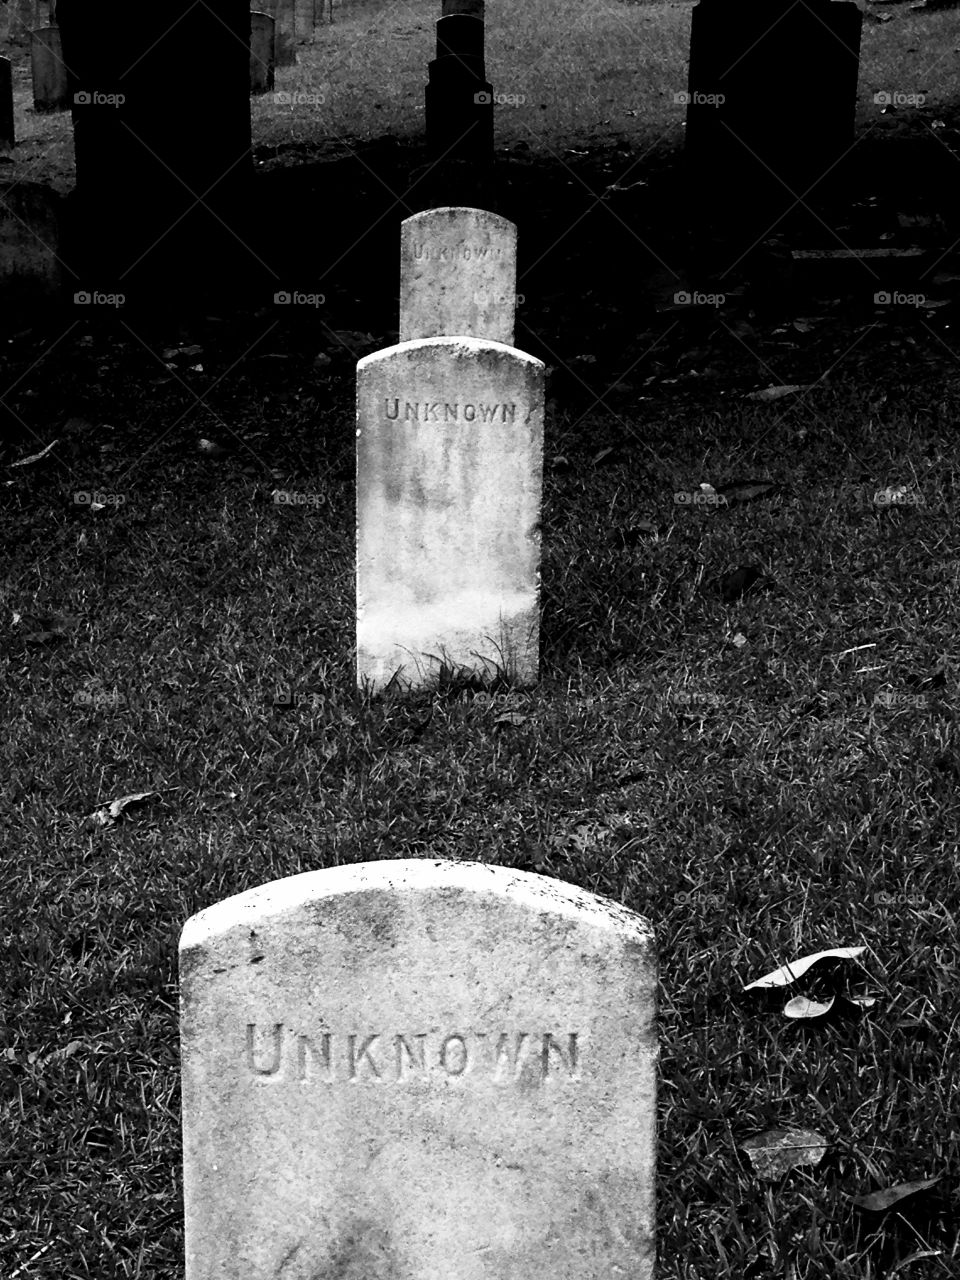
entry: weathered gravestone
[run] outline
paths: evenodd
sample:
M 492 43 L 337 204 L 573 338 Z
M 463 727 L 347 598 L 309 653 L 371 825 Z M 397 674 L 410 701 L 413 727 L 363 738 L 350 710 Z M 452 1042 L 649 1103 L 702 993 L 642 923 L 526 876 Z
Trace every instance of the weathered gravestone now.
M 62 270 L 60 254 L 60 196 L 41 184 L 20 182 L 0 185 L 0 332 L 7 333 L 42 318 L 59 298 L 62 284 Z
M 745 219 L 768 228 L 785 214 L 811 200 L 813 187 L 836 180 L 838 164 L 853 145 L 862 13 L 856 4 L 835 0 L 734 0 L 701 0 L 692 10 L 685 143 L 692 195 L 704 209 L 739 222 Z
M 0 57 L 0 150 L 12 150 L 15 146 L 14 110 L 12 80 L 12 65 L 9 59 Z
M 400 344 L 360 359 L 357 370 L 357 682 L 375 692 L 394 682 L 397 688 L 429 687 L 446 673 L 492 679 L 501 674 L 520 686 L 535 683 L 538 677 L 540 550 L 544 385 L 544 364 L 508 345 L 470 337 L 437 337 Z
M 48 27 L 31 32 L 31 61 L 34 109 L 39 112 L 50 112 L 68 109 L 71 105 L 67 70 L 64 64 L 60 31 L 58 27 Z
M 179 940 L 186 1280 L 276 1276 L 286 1280 L 651 1280 L 654 1263 L 656 1036 L 656 951 L 650 922 L 619 905 L 561 881 L 481 863 L 414 859 L 355 864 L 291 876 L 219 902 L 189 919 Z
M 458 207 L 441 207 L 416 214 L 401 223 L 400 342 L 436 336 L 469 335 L 512 345 L 514 341 L 517 227 L 510 221 L 486 210 Z
M 267 14 L 260 12 L 251 12 L 250 67 L 250 94 L 261 94 L 274 91 L 276 58 L 275 53 L 275 19 Z

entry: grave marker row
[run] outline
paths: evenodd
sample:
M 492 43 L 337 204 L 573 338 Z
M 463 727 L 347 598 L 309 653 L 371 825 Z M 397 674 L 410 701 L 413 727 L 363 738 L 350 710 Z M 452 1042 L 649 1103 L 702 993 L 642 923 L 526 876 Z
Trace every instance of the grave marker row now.
M 179 939 L 186 1280 L 231 1276 L 356 1277 L 361 1280 L 525 1280 L 542 1275 L 558 1280 L 650 1280 L 653 1271 L 656 1138 L 656 951 L 648 920 L 565 882 L 497 866 L 435 858 L 355 864 L 301 874 L 240 893 L 189 918 Z

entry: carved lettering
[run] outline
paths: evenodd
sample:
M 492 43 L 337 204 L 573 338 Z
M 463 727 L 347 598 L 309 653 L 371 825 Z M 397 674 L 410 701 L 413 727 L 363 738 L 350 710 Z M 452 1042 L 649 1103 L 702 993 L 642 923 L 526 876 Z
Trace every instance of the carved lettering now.
M 478 418 L 482 422 L 515 423 L 518 406 L 514 403 L 504 403 L 418 402 L 402 401 L 397 397 L 387 397 L 384 402 L 386 419 L 390 421 L 456 422 L 463 421 L 472 422 Z M 526 413 L 525 421 L 529 421 L 533 408 Z
M 348 1038 L 349 1044 L 350 1078 L 356 1078 L 358 1063 L 365 1057 L 375 1077 L 379 1078 L 381 1073 L 376 1063 L 370 1054 L 370 1049 L 375 1041 L 380 1038 L 378 1034 L 374 1034 L 367 1037 L 363 1042 L 358 1053 L 356 1049 L 356 1041 L 360 1038 L 352 1034 Z
M 533 1033 L 524 1031 L 427 1033 L 365 1034 L 306 1031 L 278 1022 L 269 1024 L 247 1023 L 242 1055 L 247 1074 L 260 1081 L 291 1079 L 305 1084 L 368 1083 L 401 1083 L 409 1080 L 486 1078 L 503 1084 L 532 1080 L 581 1080 L 581 1048 L 578 1033 Z
M 261 1076 L 275 1076 L 279 1070 L 281 1062 L 283 1024 L 275 1023 L 272 1028 L 273 1050 L 269 1065 L 264 1067 L 257 1064 L 255 1053 L 255 1040 L 256 1024 L 248 1024 L 246 1028 L 246 1060 L 249 1072 Z
M 504 254 L 503 248 L 480 245 L 470 245 L 463 242 L 455 246 L 431 246 L 423 242 L 414 242 L 412 247 L 414 261 L 432 261 L 450 263 L 475 259 L 501 259 Z

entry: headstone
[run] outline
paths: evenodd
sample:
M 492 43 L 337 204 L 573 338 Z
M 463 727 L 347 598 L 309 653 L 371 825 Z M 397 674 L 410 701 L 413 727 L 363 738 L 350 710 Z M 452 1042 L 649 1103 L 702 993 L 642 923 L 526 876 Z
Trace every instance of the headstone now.
M 39 112 L 49 112 L 69 109 L 71 105 L 67 72 L 64 62 L 59 28 L 53 26 L 33 31 L 31 38 L 31 61 L 33 88 L 34 109 Z
M 8 332 L 15 328 L 22 328 L 47 313 L 60 294 L 62 279 L 60 252 L 60 197 L 46 186 L 28 182 L 18 182 L 0 186 L 0 332 Z
M 413 215 L 401 223 L 400 342 L 436 336 L 467 335 L 513 345 L 514 339 L 517 225 L 487 210 L 458 207 L 441 207 Z
M 862 14 L 856 4 L 839 0 L 807 0 L 799 6 L 791 0 L 701 0 L 692 10 L 685 148 L 692 189 L 703 209 L 716 209 L 736 224 L 746 218 L 770 228 L 781 216 L 811 201 L 810 189 L 824 179 L 835 181 L 838 163 L 853 144 Z
M 250 14 L 251 28 L 250 55 L 250 94 L 260 94 L 273 91 L 275 79 L 275 19 L 267 14 L 255 11 Z
M 353 864 L 295 875 L 218 902 L 187 920 L 179 947 L 186 1280 L 267 1276 L 291 1280 L 537 1280 L 649 1280 L 653 1275 L 656 1137 L 656 949 L 650 922 L 623 907 L 565 882 L 497 866 L 435 858 Z
M 429 153 L 434 163 L 446 165 L 468 163 L 489 166 L 493 159 L 493 107 L 492 86 L 485 80 L 483 6 L 476 0 L 444 0 L 442 15 L 437 22 L 437 57 L 428 64 L 429 81 L 425 91 L 426 133 Z
M 0 150 L 12 150 L 15 146 L 15 133 L 12 76 L 12 65 L 9 59 L 0 57 Z
M 136 295 L 138 281 L 169 298 L 211 286 L 221 294 L 258 266 L 250 244 L 252 167 L 250 121 L 250 16 L 248 0 L 169 0 L 163 4 L 131 4 L 126 0 L 57 0 L 65 62 L 72 75 L 78 250 L 87 261 L 87 275 L 100 289 Z
M 357 371 L 357 683 L 378 692 L 392 683 L 402 689 L 434 686 L 446 674 L 492 680 L 501 675 L 518 685 L 534 684 L 538 678 L 540 542 L 544 388 L 544 364 L 533 357 L 504 344 L 461 335 L 406 342 L 360 359 Z
M 276 26 L 275 46 L 276 66 L 281 67 L 296 65 L 297 59 L 296 49 L 297 17 L 295 0 L 271 0 L 266 11 L 272 13 L 275 18 Z

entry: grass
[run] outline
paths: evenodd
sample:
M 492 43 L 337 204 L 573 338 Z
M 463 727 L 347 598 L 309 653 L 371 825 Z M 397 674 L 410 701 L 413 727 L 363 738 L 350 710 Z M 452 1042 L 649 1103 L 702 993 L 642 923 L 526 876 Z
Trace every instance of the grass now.
M 661 962 L 658 1275 L 672 1280 L 941 1278 L 958 1273 L 958 827 L 957 650 L 960 562 L 958 396 L 950 331 L 920 316 L 904 338 L 872 321 L 801 378 L 805 336 L 791 324 L 769 332 L 750 378 L 720 394 L 710 348 L 661 365 L 662 348 L 643 354 L 634 391 L 596 403 L 555 397 L 548 417 L 544 525 L 542 679 L 536 690 L 450 688 L 408 699 L 359 697 L 353 679 L 353 366 L 346 360 L 321 369 L 280 330 L 253 352 L 198 326 L 200 353 L 157 360 L 162 343 L 92 324 L 4 379 L 5 400 L 23 414 L 39 402 L 59 443 L 43 460 L 11 470 L 4 454 L 0 781 L 3 1025 L 0 1038 L 0 1272 L 11 1279 L 182 1276 L 176 945 L 184 919 L 205 905 L 271 879 L 338 863 L 426 854 L 488 861 L 563 878 L 623 903 L 655 922 Z M 783 1017 L 784 999 L 742 992 L 743 984 L 802 954 L 860 944 L 861 961 L 810 972 L 798 989 L 873 993 L 876 1004 L 802 1021 Z M 826 1138 L 826 1158 L 765 1184 L 741 1150 L 746 1139 L 775 1127 L 812 1129 Z M 722 506 L 677 502 L 676 495 L 745 478 L 771 481 L 767 495 Z M 939 1184 L 883 1213 L 856 1208 L 852 1198 L 894 1184 L 937 1176 Z M 814 390 L 765 405 L 739 398 L 756 380 L 817 383 Z M 722 588 L 733 569 L 761 567 L 767 588 L 727 601 Z M 106 827 L 88 816 L 117 797 L 156 792 Z M 949 15 L 904 15 L 899 32 L 951 32 Z M 299 506 L 272 503 L 277 486 L 311 496 Z M 201 436 L 234 446 L 220 457 L 197 449 Z M 875 498 L 902 484 L 903 502 Z M 102 510 L 73 497 L 99 492 Z

